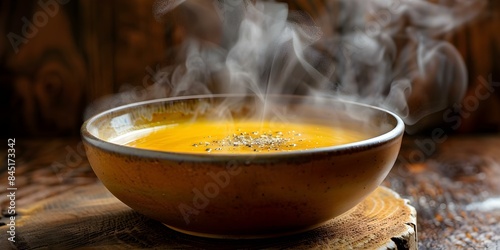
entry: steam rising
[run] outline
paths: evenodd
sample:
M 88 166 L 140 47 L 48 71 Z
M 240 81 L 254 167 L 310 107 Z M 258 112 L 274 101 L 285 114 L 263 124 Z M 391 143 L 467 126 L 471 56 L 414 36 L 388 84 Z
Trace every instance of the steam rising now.
M 156 0 L 153 12 L 158 21 L 169 15 L 188 15 L 181 24 L 189 35 L 180 49 L 181 63 L 164 68 L 142 99 L 147 99 L 170 96 L 223 93 L 244 93 L 255 94 L 264 100 L 268 94 L 295 94 L 340 97 L 387 108 L 400 115 L 407 124 L 414 124 L 424 117 L 450 106 L 463 98 L 467 83 L 467 72 L 462 58 L 455 48 L 444 39 L 449 33 L 475 17 L 486 5 L 486 0 L 444 0 L 440 1 L 392 0 L 347 0 L 325 1 L 326 9 L 334 10 L 321 16 L 311 17 L 303 12 L 291 11 L 285 3 L 254 1 L 236 1 Z M 101 107 L 105 106 L 109 99 L 96 104 Z

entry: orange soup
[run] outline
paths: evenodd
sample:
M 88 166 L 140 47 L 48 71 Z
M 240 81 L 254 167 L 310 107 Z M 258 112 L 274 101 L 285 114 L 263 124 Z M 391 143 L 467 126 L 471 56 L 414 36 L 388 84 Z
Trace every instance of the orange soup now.
M 315 124 L 278 122 L 272 121 L 265 122 L 257 121 L 235 121 L 227 122 L 203 120 L 153 127 L 144 131 L 116 139 L 115 142 L 129 146 L 160 151 L 191 153 L 207 153 L 211 154 L 224 153 L 265 153 L 304 150 L 339 145 L 367 139 L 367 135 L 359 132 L 341 128 Z

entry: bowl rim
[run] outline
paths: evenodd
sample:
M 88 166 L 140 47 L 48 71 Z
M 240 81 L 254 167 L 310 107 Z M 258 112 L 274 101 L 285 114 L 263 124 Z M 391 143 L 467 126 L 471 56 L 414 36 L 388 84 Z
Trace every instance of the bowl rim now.
M 405 130 L 405 125 L 402 119 L 397 115 L 390 111 L 376 106 L 330 96 L 319 96 L 319 97 L 353 105 L 362 106 L 371 109 L 377 110 L 389 115 L 396 120 L 395 127 L 380 135 L 363 140 L 339 145 L 303 150 L 278 152 L 240 153 L 236 154 L 224 153 L 211 154 L 201 153 L 192 153 L 161 151 L 132 147 L 118 144 L 99 138 L 91 133 L 88 128 L 94 121 L 102 117 L 111 113 L 130 108 L 151 104 L 196 99 L 203 99 L 224 98 L 254 96 L 247 94 L 211 94 L 209 95 L 195 95 L 175 97 L 169 97 L 131 103 L 106 110 L 94 115 L 86 120 L 82 125 L 80 131 L 83 141 L 102 150 L 133 156 L 144 158 L 183 161 L 208 162 L 233 160 L 237 161 L 260 160 L 268 161 L 274 159 L 302 157 L 307 155 L 324 153 L 333 154 L 341 154 L 358 152 L 389 143 L 397 139 L 403 135 Z M 308 98 L 308 96 L 298 95 L 278 95 L 269 95 L 270 96 L 292 98 Z

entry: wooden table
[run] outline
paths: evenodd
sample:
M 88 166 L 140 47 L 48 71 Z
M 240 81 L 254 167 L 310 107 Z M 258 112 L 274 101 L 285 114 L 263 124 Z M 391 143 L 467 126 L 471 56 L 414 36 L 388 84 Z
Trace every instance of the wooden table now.
M 419 249 L 500 249 L 500 135 L 472 135 L 470 136 L 448 136 L 444 142 L 436 142 L 426 137 L 413 137 L 406 135 L 398 161 L 383 184 L 397 192 L 417 209 Z M 104 211 L 102 217 L 94 217 L 82 222 L 68 225 L 64 222 L 76 216 L 75 212 L 89 210 L 75 210 L 71 213 L 65 213 L 67 206 L 71 206 L 71 202 L 49 207 L 40 206 L 43 202 L 74 195 L 80 200 L 93 195 L 99 196 L 100 192 L 90 193 L 79 192 L 79 188 L 96 185 L 97 180 L 87 161 L 78 138 L 62 138 L 42 140 L 34 140 L 17 138 L 15 146 L 16 153 L 15 192 L 16 220 L 18 228 L 29 223 L 39 223 L 42 231 L 35 231 L 22 235 L 16 234 L 16 246 L 7 240 L 10 218 L 8 209 L 10 200 L 8 187 L 7 156 L 7 143 L 5 139 L 0 152 L 2 163 L 0 178 L 0 206 L 4 216 L 0 223 L 0 249 L 7 249 L 15 246 L 24 250 L 26 241 L 49 247 L 62 242 L 58 236 L 75 234 L 75 242 L 69 242 L 70 246 L 90 246 L 94 242 L 99 242 L 102 249 L 120 242 L 134 243 L 123 247 L 160 247 L 160 245 L 151 245 L 151 232 L 174 233 L 160 224 L 134 213 L 124 213 L 116 225 L 103 224 L 106 219 L 105 211 L 123 208 L 118 203 L 95 208 Z M 210 247 L 210 240 L 193 243 L 190 239 L 179 234 L 177 238 L 181 243 L 178 247 L 190 245 L 195 248 Z M 55 211 L 57 230 L 48 226 L 44 227 L 44 210 Z M 83 241 L 77 234 L 84 233 L 91 236 Z M 98 228 L 116 228 L 112 231 L 103 231 Z

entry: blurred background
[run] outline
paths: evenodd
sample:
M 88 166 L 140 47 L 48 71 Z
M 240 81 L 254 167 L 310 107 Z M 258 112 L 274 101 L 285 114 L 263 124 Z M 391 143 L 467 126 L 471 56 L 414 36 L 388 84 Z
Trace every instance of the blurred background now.
M 1 137 L 30 137 L 77 136 L 88 106 L 106 96 L 133 90 L 136 96 L 124 95 L 128 100 L 116 102 L 115 105 L 142 99 L 140 91 L 154 83 L 156 74 L 165 66 L 175 62 L 177 48 L 187 36 L 195 35 L 209 40 L 216 40 L 217 32 L 203 27 L 203 20 L 197 20 L 197 14 L 184 10 L 170 12 L 159 17 L 153 13 L 154 6 L 159 4 L 153 0 L 112 0 L 106 1 L 84 0 L 2 0 L 0 5 L 0 109 L 3 115 L 0 130 Z M 452 131 L 460 133 L 483 132 L 495 132 L 500 130 L 500 1 L 489 0 L 479 14 L 466 23 L 446 33 L 442 38 L 454 45 L 463 58 L 468 71 L 466 94 L 462 101 L 449 106 L 459 115 L 448 118 L 460 117 L 460 122 L 446 122 L 441 114 L 423 127 L 452 126 Z M 309 14 L 321 27 L 324 22 L 334 22 L 342 9 L 328 1 L 286 0 L 291 10 L 302 10 Z M 453 4 L 453 0 L 428 0 L 444 8 Z M 477 97 L 479 86 L 488 92 L 487 98 L 466 98 Z M 426 96 L 430 90 L 420 89 L 416 95 Z

